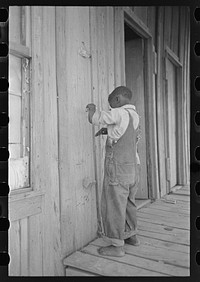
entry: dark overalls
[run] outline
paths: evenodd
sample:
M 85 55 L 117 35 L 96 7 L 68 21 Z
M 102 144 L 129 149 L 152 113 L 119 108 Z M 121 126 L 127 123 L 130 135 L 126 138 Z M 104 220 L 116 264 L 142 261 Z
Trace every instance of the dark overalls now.
M 120 246 L 124 245 L 124 239 L 128 238 L 136 234 L 137 230 L 137 226 L 135 196 L 137 189 L 139 178 L 136 156 L 136 141 L 137 133 L 133 126 L 133 120 L 129 112 L 129 124 L 125 132 L 119 140 L 111 146 L 109 144 L 107 138 L 106 146 L 104 178 L 101 202 L 101 210 L 103 229 L 103 238 L 112 245 L 116 246 Z

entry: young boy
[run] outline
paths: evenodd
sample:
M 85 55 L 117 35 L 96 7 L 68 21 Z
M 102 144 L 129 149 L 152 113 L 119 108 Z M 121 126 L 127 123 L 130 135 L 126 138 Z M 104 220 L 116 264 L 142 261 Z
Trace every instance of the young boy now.
M 139 117 L 135 109 L 135 106 L 131 104 L 132 93 L 127 87 L 121 86 L 115 89 L 108 97 L 108 101 L 112 109 L 109 111 L 105 111 L 97 112 L 95 104 L 88 104 L 87 106 L 89 122 L 95 125 L 100 125 L 107 126 L 107 131 L 104 127 L 95 135 L 108 134 L 106 145 L 104 176 L 101 203 L 101 211 L 103 226 L 103 237 L 109 244 L 109 246 L 99 248 L 99 254 L 107 256 L 115 256 L 120 257 L 125 255 L 124 247 L 124 242 L 133 245 L 139 245 L 139 241 L 136 236 L 137 230 L 136 207 L 135 202 L 135 196 L 139 179 L 139 172 L 138 170 L 139 158 L 137 154 L 137 131 L 139 124 Z

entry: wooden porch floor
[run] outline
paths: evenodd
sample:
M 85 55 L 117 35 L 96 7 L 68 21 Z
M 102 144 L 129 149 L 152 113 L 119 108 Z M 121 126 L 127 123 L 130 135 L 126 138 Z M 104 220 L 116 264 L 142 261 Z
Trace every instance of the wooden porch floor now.
M 98 254 L 98 248 L 106 245 L 101 238 L 95 240 L 79 251 L 76 252 L 64 259 L 64 264 L 66 268 L 66 276 L 190 276 L 190 194 L 189 187 L 185 187 L 175 190 L 170 194 L 165 197 L 143 207 L 138 210 L 138 226 L 139 232 L 138 236 L 141 242 L 140 246 L 125 245 L 125 250 L 126 254 L 123 258 L 109 257 L 104 257 Z

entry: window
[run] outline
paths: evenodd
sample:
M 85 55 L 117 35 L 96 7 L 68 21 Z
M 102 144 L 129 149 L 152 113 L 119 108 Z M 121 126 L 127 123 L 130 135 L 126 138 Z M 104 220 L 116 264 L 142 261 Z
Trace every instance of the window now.
M 31 40 L 30 33 L 31 35 L 30 24 L 30 7 L 14 6 L 10 6 L 9 9 L 9 116 L 10 120 L 9 125 L 9 150 L 10 154 L 9 163 L 9 185 L 11 190 L 26 188 L 30 187 L 30 107 L 31 75 L 30 73 L 31 69 Z

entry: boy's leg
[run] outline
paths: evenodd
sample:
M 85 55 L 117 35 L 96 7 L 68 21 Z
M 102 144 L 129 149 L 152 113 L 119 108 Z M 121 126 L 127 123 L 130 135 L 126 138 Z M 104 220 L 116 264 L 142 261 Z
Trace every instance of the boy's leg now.
M 138 188 L 140 172 L 140 167 L 138 164 L 137 179 L 137 180 L 135 184 L 130 186 L 129 197 L 128 196 L 126 215 L 126 230 L 130 232 L 131 234 L 126 240 L 125 238 L 125 243 L 127 243 L 133 245 L 138 246 L 140 243 L 137 237 L 137 207 L 135 202 L 135 198 Z
M 137 186 L 131 186 L 130 189 L 130 194 L 128 198 L 126 214 L 126 231 L 129 232 L 130 236 L 129 235 L 127 239 L 125 239 L 125 243 L 130 244 L 136 246 L 138 246 L 140 243 L 137 237 L 137 208 L 135 202 L 135 195 L 137 191 Z
M 125 224 L 126 212 L 127 200 L 129 193 L 129 189 L 128 185 L 122 185 L 118 183 L 111 183 L 109 177 L 106 177 L 105 173 L 102 195 L 101 204 L 101 210 L 102 218 L 104 233 L 105 234 L 103 237 L 109 241 L 111 246 L 105 247 L 100 248 L 99 252 L 103 255 L 118 256 L 123 256 L 125 253 L 123 249 L 124 241 L 124 234 Z

